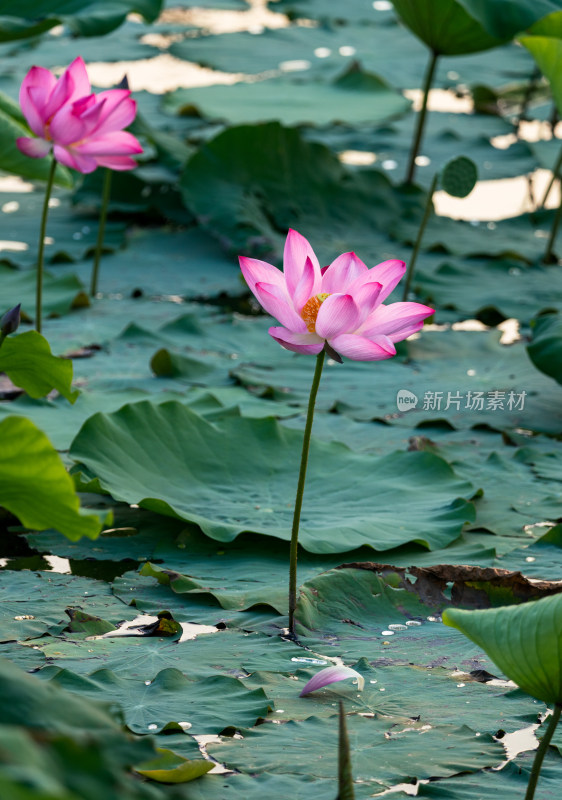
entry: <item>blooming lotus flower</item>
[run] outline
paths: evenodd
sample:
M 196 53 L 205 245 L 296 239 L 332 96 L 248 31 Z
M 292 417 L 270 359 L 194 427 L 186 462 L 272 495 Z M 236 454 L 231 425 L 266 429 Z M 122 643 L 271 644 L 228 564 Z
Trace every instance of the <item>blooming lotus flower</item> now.
M 354 669 L 341 665 L 324 668 L 317 673 L 306 683 L 299 696 L 303 696 L 326 686 L 332 683 L 344 680 L 348 678 L 354 678 L 357 682 L 357 687 L 359 691 L 363 690 L 365 682 L 364 677 Z
M 22 82 L 19 99 L 23 113 L 32 131 L 39 138 L 23 137 L 17 138 L 17 145 L 21 152 L 31 157 L 40 158 L 53 151 L 55 160 L 82 173 L 90 173 L 100 165 L 116 170 L 127 170 L 136 167 L 136 162 L 130 156 L 142 152 L 142 147 L 133 135 L 123 130 L 133 121 L 136 113 L 136 102 L 130 98 L 131 92 L 127 89 L 113 89 L 94 94 L 91 89 L 84 62 L 79 56 L 65 70 L 58 80 L 49 70 L 36 66 L 32 67 Z
M 424 319 L 434 313 L 433 308 L 414 302 L 400 302 L 384 305 L 385 301 L 407 270 L 403 261 L 389 260 L 369 269 L 353 251 L 339 255 L 327 268 L 321 269 L 317 258 L 308 241 L 294 230 L 290 230 L 285 243 L 283 272 L 268 263 L 252 258 L 240 257 L 241 270 L 249 287 L 264 309 L 281 323 L 282 327 L 270 327 L 269 334 L 287 350 L 316 355 L 328 344 L 332 350 L 352 360 L 375 361 L 390 358 L 396 354 L 395 344 L 421 329 Z

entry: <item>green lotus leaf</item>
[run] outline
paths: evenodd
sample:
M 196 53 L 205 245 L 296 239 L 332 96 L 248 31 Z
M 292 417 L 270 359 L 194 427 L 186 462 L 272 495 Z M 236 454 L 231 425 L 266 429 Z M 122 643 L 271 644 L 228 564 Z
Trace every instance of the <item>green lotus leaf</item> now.
M 471 611 L 449 608 L 443 614 L 443 621 L 448 625 L 457 628 L 484 650 L 500 669 L 524 691 L 547 703 L 562 703 L 562 595 L 558 594 L 535 601 L 513 606 Z
M 214 426 L 177 401 L 157 405 L 144 401 L 124 407 L 112 415 L 96 414 L 85 423 L 71 446 L 71 456 L 99 478 L 101 486 L 116 498 L 197 523 L 207 535 L 220 541 L 231 541 L 246 530 L 289 541 L 295 488 L 295 467 L 299 462 L 302 443 L 301 433 L 284 428 L 272 419 L 227 418 Z M 380 459 L 352 452 L 343 445 L 314 441 L 311 449 L 308 481 L 302 518 L 300 542 L 310 553 L 345 552 L 365 544 L 379 550 L 414 541 L 433 549 L 457 539 L 465 522 L 473 519 L 473 507 L 463 498 L 473 494 L 472 484 L 459 480 L 444 460 L 429 453 L 397 452 Z
M 73 482 L 59 456 L 44 433 L 25 417 L 11 416 L 4 419 L 0 424 L 0 505 L 18 517 L 22 524 L 31 529 L 42 530 L 53 528 L 71 539 L 77 539 L 84 535 L 93 538 L 97 538 L 102 526 L 100 518 L 95 514 L 82 513 L 78 496 L 75 492 Z
M 491 36 L 473 16 L 456 0 L 394 0 L 394 6 L 404 24 L 435 53 L 439 55 L 459 55 L 483 51 L 497 46 L 510 39 L 511 35 L 501 37 Z
M 44 396 L 55 389 L 73 404 L 80 393 L 72 390 L 73 365 L 71 360 L 59 358 L 52 355 L 48 341 L 38 331 L 28 331 L 14 336 L 10 336 L 5 339 L 0 350 L 0 372 L 5 372 L 15 385 L 25 390 L 31 397 L 36 399 Z

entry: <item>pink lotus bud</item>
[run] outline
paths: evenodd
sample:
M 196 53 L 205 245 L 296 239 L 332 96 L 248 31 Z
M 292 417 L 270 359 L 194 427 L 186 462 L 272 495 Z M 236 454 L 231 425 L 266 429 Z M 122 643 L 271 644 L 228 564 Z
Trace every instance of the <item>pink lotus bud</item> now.
M 357 679 L 358 690 L 362 691 L 364 687 L 365 681 L 364 677 L 357 671 L 347 666 L 340 665 L 324 668 L 317 673 L 309 680 L 300 693 L 300 697 L 308 694 L 332 683 L 344 680 L 351 677 Z

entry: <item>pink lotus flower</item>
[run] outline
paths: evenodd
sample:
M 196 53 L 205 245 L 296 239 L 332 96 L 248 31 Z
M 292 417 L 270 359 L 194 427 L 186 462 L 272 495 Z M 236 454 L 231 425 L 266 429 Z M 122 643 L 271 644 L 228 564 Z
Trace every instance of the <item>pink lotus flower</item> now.
M 19 99 L 22 110 L 32 131 L 38 138 L 22 137 L 17 139 L 17 146 L 23 154 L 36 158 L 44 157 L 53 150 L 54 158 L 59 162 L 82 173 L 90 173 L 100 166 L 108 167 L 114 170 L 127 170 L 136 167 L 136 162 L 129 156 L 142 152 L 142 147 L 133 135 L 123 130 L 133 121 L 136 113 L 136 102 L 132 100 L 128 89 L 115 89 L 104 91 L 96 95 L 92 92 L 84 61 L 78 56 L 57 80 L 49 70 L 35 66 L 30 69 L 21 86 Z
M 402 340 L 421 329 L 424 319 L 434 313 L 433 309 L 415 302 L 398 302 L 387 305 L 383 302 L 396 286 L 406 271 L 404 261 L 388 260 L 370 269 L 352 252 L 341 254 L 327 268 L 321 269 L 317 258 L 308 241 L 294 230 L 290 230 L 285 243 L 283 272 L 268 263 L 248 257 L 240 257 L 241 270 L 251 290 L 264 309 L 281 323 L 283 327 L 270 327 L 269 334 L 286 349 L 307 354 L 317 354 L 328 344 L 332 350 L 352 360 L 373 361 L 390 358 L 396 354 L 394 343 Z

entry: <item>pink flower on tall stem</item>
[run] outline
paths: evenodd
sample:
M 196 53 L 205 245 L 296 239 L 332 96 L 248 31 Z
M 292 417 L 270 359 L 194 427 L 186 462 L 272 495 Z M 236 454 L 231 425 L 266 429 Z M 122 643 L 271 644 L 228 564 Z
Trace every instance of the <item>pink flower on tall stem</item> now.
M 424 319 L 433 314 L 433 309 L 415 302 L 401 302 L 385 305 L 383 301 L 388 297 L 406 271 L 404 261 L 388 260 L 370 269 L 352 252 L 341 254 L 327 268 L 321 269 L 317 258 L 308 241 L 294 230 L 290 230 L 285 243 L 283 272 L 268 263 L 248 257 L 240 257 L 240 265 L 246 282 L 264 309 L 282 324 L 269 328 L 269 334 L 286 349 L 317 356 L 308 405 L 292 526 L 289 563 L 289 636 L 296 637 L 297 574 L 298 538 L 315 404 L 326 353 L 341 362 L 341 354 L 352 360 L 375 361 L 391 358 L 396 352 L 395 344 L 421 329 Z M 305 688 L 310 692 L 315 685 L 314 679 Z M 330 680 L 336 680 L 334 673 L 328 670 Z
M 246 257 L 240 257 L 240 265 L 245 279 L 261 306 L 281 323 L 282 327 L 274 326 L 269 329 L 270 335 L 286 349 L 307 354 L 319 354 L 327 343 L 332 350 L 352 360 L 373 361 L 388 359 L 396 354 L 395 344 L 421 329 L 424 319 L 434 313 L 433 308 L 414 302 L 400 302 L 384 305 L 385 301 L 407 270 L 403 261 L 389 260 L 369 269 L 354 252 L 339 255 L 328 267 L 321 269 L 317 258 L 308 241 L 294 230 L 290 230 L 285 243 L 283 273 L 269 263 Z
M 137 165 L 131 156 L 142 152 L 142 148 L 135 136 L 123 130 L 134 120 L 136 112 L 136 102 L 130 98 L 131 92 L 127 89 L 111 89 L 97 94 L 92 93 L 84 62 L 79 56 L 65 70 L 58 80 L 48 69 L 35 66 L 30 69 L 21 86 L 19 100 L 24 115 L 32 131 L 39 138 L 23 137 L 17 138 L 17 145 L 21 152 L 31 157 L 41 158 L 53 151 L 55 160 L 66 166 L 85 174 L 92 172 L 99 166 L 107 167 L 113 170 L 129 170 Z

